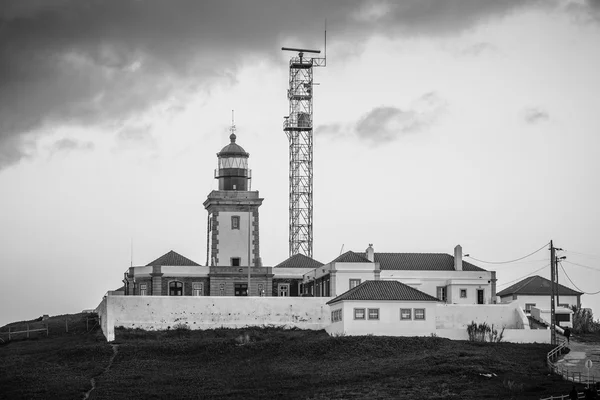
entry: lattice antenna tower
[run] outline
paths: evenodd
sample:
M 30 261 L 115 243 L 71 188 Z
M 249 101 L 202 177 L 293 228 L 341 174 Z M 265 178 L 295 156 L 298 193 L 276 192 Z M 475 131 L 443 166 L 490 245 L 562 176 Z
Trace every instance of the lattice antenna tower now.
M 326 29 L 325 27 L 325 44 L 324 57 L 305 57 L 305 53 L 320 54 L 320 50 L 282 47 L 282 50 L 297 52 L 297 56 L 291 57 L 289 65 L 289 87 L 287 93 L 289 104 L 289 115 L 284 117 L 283 129 L 289 139 L 289 252 L 290 256 L 300 253 L 312 258 L 313 254 L 313 85 L 313 67 L 326 67 Z

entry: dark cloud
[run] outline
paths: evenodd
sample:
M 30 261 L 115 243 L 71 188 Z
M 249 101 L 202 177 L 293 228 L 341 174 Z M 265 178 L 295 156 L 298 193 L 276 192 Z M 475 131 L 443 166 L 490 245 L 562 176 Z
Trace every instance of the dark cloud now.
M 419 126 L 416 119 L 416 113 L 409 111 L 403 111 L 398 108 L 392 107 L 377 107 L 367 113 L 360 119 L 356 125 L 356 133 L 361 138 L 371 140 L 375 142 L 386 142 L 391 141 L 401 135 L 415 131 Z
M 152 0 L 5 0 L 0 5 L 0 156 L 0 168 L 15 162 L 26 154 L 23 146 L 24 134 L 52 124 L 106 124 L 131 118 L 168 99 L 181 103 L 181 99 L 206 87 L 209 83 L 219 79 L 230 81 L 247 55 L 279 57 L 281 45 L 320 47 L 323 20 L 327 17 L 333 45 L 337 42 L 359 42 L 374 32 L 392 36 L 397 34 L 434 35 L 457 33 L 476 24 L 536 2 L 532 0 L 407 0 L 401 3 L 357 0 L 286 2 L 279 0 L 240 1 L 228 0 L 186 0 L 174 1 Z M 300 43 L 288 43 L 283 40 L 289 37 L 302 38 Z
M 82 141 L 70 138 L 64 138 L 55 142 L 51 147 L 52 152 L 64 151 L 79 150 L 85 150 L 89 151 L 94 149 L 94 144 L 89 141 Z
M 355 131 L 358 137 L 376 143 L 392 141 L 402 136 L 424 130 L 433 123 L 440 113 L 444 111 L 445 107 L 445 103 L 435 92 L 430 92 L 425 94 L 413 102 L 411 109 L 403 110 L 399 108 L 387 106 L 377 107 L 368 112 L 360 118 L 355 127 Z
M 523 116 L 525 121 L 530 124 L 534 124 L 540 122 L 545 121 L 549 119 L 549 115 L 546 111 L 536 108 L 529 108 L 524 111 Z

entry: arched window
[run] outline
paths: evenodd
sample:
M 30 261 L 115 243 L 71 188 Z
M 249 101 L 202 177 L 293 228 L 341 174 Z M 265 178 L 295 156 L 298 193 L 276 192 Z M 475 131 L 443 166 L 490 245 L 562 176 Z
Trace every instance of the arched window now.
M 170 282 L 169 283 L 169 296 L 182 296 L 183 294 L 183 283 L 178 281 L 172 281 Z

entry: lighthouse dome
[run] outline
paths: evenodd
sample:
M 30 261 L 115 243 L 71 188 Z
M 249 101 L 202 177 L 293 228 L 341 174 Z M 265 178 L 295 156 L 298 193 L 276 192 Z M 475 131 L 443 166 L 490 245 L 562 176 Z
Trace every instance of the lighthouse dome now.
M 236 136 L 233 132 L 230 136 L 231 143 L 222 148 L 222 150 L 216 155 L 219 157 L 243 157 L 248 158 L 249 154 L 240 146 L 236 142 Z

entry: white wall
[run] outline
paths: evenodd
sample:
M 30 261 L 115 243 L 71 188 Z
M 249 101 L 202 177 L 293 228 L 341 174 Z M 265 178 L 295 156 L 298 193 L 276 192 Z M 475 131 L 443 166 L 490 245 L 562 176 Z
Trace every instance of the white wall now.
M 364 262 L 366 263 L 334 263 L 333 268 L 335 271 L 335 285 L 331 285 L 335 290 L 335 292 L 332 291 L 331 296 L 334 297 L 344 293 L 350 289 L 349 285 L 350 279 L 360 279 L 361 283 L 370 280 L 375 280 L 375 270 L 378 269 L 378 263 Z
M 230 258 L 239 256 L 242 266 L 248 266 L 248 240 L 249 218 L 249 213 L 244 211 L 229 212 L 225 211 L 220 211 L 217 217 L 218 225 L 218 252 L 219 266 L 227 266 L 231 265 Z M 231 229 L 231 216 L 240 216 L 240 229 Z M 251 231 L 250 244 L 254 239 L 254 235 Z M 253 257 L 252 253 L 250 256 Z M 250 217 L 252 216 L 250 212 Z
M 204 296 L 200 297 L 138 296 L 106 296 L 96 310 L 101 318 L 101 326 L 108 342 L 114 340 L 114 327 L 139 328 L 147 330 L 162 330 L 180 323 L 186 324 L 192 329 L 207 329 L 223 327 L 234 328 L 269 325 L 296 327 L 303 329 L 323 329 L 330 324 L 330 309 L 325 303 L 329 298 L 260 297 L 214 297 Z
M 436 331 L 435 322 L 436 307 L 434 302 L 413 302 L 391 301 L 344 301 L 340 303 L 343 310 L 343 318 L 342 322 L 333 324 L 325 329 L 331 334 L 339 333 L 343 333 L 347 335 L 365 335 L 369 334 L 387 336 L 425 336 L 430 335 Z M 411 308 L 413 311 L 412 320 L 400 320 L 400 308 Z M 365 320 L 354 320 L 354 308 L 365 308 L 366 316 Z M 414 320 L 414 308 L 425 308 L 426 320 Z M 379 308 L 379 320 L 368 320 L 368 308 Z M 331 309 L 340 309 L 338 302 Z
M 437 297 L 437 286 L 448 286 L 447 299 L 449 303 L 468 304 L 476 304 L 477 301 L 475 288 L 481 288 L 485 290 L 485 304 L 492 304 L 491 285 L 492 273 L 488 271 L 426 271 L 404 270 L 382 270 L 380 276 L 382 280 L 396 280 L 415 288 L 432 296 Z M 467 299 L 460 299 L 460 289 L 465 287 L 468 291 L 468 295 Z
M 436 326 L 439 329 L 465 329 L 472 322 L 481 323 L 485 322 L 489 325 L 493 325 L 500 328 L 519 328 L 522 324 L 522 320 L 518 312 L 518 304 L 474 305 L 465 305 L 443 304 L 438 303 L 436 313 L 437 317 Z

